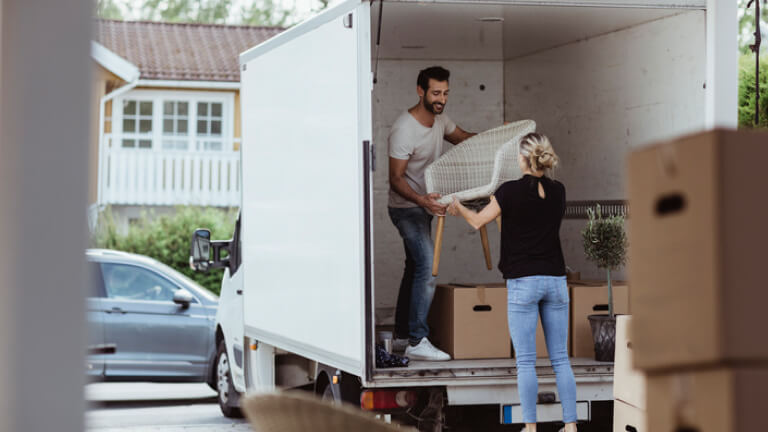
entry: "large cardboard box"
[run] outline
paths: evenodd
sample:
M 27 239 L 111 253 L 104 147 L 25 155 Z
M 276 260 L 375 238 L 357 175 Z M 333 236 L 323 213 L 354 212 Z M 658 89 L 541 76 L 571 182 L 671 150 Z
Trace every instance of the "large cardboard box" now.
M 629 222 L 629 276 L 632 283 L 633 337 L 636 367 L 647 370 L 672 369 L 691 365 L 768 359 L 768 346 L 763 335 L 766 324 L 765 306 L 768 302 L 768 291 L 765 287 L 765 248 L 768 243 L 768 200 L 764 198 L 768 187 L 768 177 L 762 173 L 764 161 L 768 161 L 768 133 L 719 131 L 693 135 L 632 152 L 629 158 L 629 200 L 631 204 Z
M 644 373 L 634 368 L 632 360 L 634 348 L 629 332 L 632 322 L 632 317 L 628 315 L 617 316 L 616 327 L 615 352 L 614 373 L 614 398 L 628 404 L 641 409 L 645 409 L 646 405 L 646 385 Z
M 645 411 L 639 408 L 623 402 L 619 400 L 614 400 L 613 425 L 613 432 L 648 432 L 649 430 L 646 426 L 646 415 Z
M 572 347 L 571 352 L 573 357 L 595 358 L 594 344 L 588 316 L 594 314 L 608 314 L 608 290 L 606 282 L 571 281 L 571 333 Z M 614 314 L 629 314 L 629 287 L 624 283 L 612 282 L 613 291 L 614 309 Z
M 649 431 L 658 432 L 695 431 L 699 432 L 746 431 L 766 431 L 765 414 L 768 404 L 768 368 L 717 368 L 648 376 L 647 425 Z
M 473 285 L 438 285 L 433 301 L 429 317 L 430 331 L 430 339 L 434 345 L 447 352 L 455 359 L 498 358 L 507 358 L 511 356 L 509 331 L 507 321 L 507 291 L 504 283 L 497 284 Z

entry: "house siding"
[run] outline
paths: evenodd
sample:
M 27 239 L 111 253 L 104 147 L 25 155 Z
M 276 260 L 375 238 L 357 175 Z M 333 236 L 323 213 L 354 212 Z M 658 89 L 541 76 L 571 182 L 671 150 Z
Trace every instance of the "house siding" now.
M 88 199 L 89 205 L 96 203 L 98 199 L 98 177 L 99 155 L 99 145 L 100 101 L 103 96 L 107 94 L 107 90 L 124 83 L 124 81 L 101 66 L 94 62 L 92 82 L 91 102 L 90 143 L 88 161 L 89 176 Z M 109 107 L 111 111 L 111 102 Z

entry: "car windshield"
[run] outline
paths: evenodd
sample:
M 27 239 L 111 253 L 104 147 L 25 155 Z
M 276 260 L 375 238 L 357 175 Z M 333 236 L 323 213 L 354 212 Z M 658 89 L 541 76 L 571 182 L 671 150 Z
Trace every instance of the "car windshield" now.
M 169 274 L 171 274 L 181 279 L 188 284 L 191 285 L 197 289 L 195 293 L 205 297 L 207 299 L 213 301 L 217 301 L 219 297 L 202 286 L 198 283 L 182 273 L 163 263 L 154 259 L 155 266 L 161 268 Z

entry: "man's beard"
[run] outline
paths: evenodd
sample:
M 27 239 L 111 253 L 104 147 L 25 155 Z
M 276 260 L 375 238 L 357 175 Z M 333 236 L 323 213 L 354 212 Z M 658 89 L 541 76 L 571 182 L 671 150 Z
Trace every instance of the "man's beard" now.
M 424 97 L 423 104 L 423 105 L 427 110 L 433 114 L 438 115 L 436 114 L 441 114 L 444 109 L 445 105 L 443 104 L 436 103 L 432 103 L 428 102 L 426 97 Z M 436 108 L 435 105 L 437 105 L 441 108 Z

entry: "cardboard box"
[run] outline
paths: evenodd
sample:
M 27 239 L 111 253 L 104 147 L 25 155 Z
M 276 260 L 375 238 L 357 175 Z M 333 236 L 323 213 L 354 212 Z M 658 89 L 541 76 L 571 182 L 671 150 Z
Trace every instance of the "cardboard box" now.
M 619 400 L 614 400 L 613 425 L 613 432 L 625 432 L 629 431 L 634 432 L 646 432 L 650 430 L 646 427 L 646 412 L 639 408 L 623 402 Z
M 571 352 L 573 357 L 590 358 L 595 358 L 594 345 L 590 324 L 587 316 L 595 314 L 608 314 L 608 290 L 606 282 L 594 282 L 580 281 L 571 283 L 571 340 L 572 345 Z M 629 314 L 629 287 L 624 283 L 612 282 L 613 291 L 614 309 L 614 314 Z
M 646 406 L 646 386 L 645 375 L 640 370 L 634 369 L 632 359 L 634 350 L 629 332 L 632 322 L 632 317 L 628 315 L 617 316 L 616 329 L 616 337 L 614 371 L 614 388 L 613 393 L 615 399 L 644 410 Z
M 765 419 L 765 412 L 768 405 L 768 368 L 726 368 L 717 368 L 648 376 L 647 422 L 648 430 L 656 432 L 690 431 L 705 432 L 738 431 L 753 431 L 766 430 Z
M 768 243 L 768 203 L 764 196 L 768 187 L 768 176 L 761 173 L 763 161 L 768 160 L 768 133 L 720 131 L 693 135 L 632 152 L 629 158 L 629 200 L 631 204 L 629 222 L 629 276 L 632 281 L 633 337 L 636 367 L 647 370 L 656 370 L 714 363 L 764 360 L 768 359 L 768 344 L 763 336 L 766 325 L 765 306 L 768 302 L 768 290 L 764 289 L 765 281 L 765 248 Z
M 429 317 L 430 331 L 430 341 L 436 346 L 450 354 L 455 359 L 510 358 L 510 339 L 507 321 L 507 292 L 505 284 L 470 285 L 438 285 L 433 301 Z

